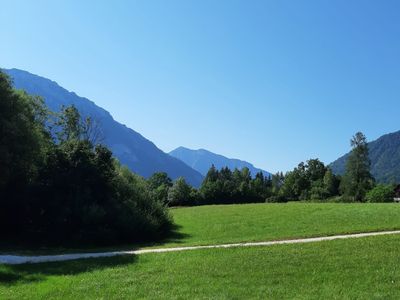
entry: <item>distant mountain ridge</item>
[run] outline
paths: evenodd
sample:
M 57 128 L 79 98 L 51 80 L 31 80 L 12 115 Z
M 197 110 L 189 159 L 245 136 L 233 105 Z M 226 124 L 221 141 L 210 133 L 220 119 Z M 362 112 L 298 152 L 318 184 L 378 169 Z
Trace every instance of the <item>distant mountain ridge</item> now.
M 111 149 L 115 157 L 119 159 L 122 164 L 127 166 L 134 172 L 145 177 L 149 177 L 155 172 L 165 172 L 173 179 L 183 176 L 192 186 L 198 187 L 204 178 L 200 173 L 191 168 L 181 161 L 165 153 L 156 147 L 156 145 L 135 131 L 115 121 L 109 112 L 98 106 L 93 102 L 86 98 L 80 97 L 73 92 L 70 92 L 53 81 L 30 73 L 26 71 L 15 69 L 1 69 L 11 77 L 16 88 L 25 90 L 29 94 L 42 96 L 47 106 L 53 111 L 59 111 L 62 105 L 75 105 L 84 117 L 89 116 L 97 122 L 104 138 L 103 143 Z
M 400 183 L 400 131 L 387 134 L 382 136 L 376 140 L 368 143 L 369 149 L 369 155 L 371 162 L 371 172 L 377 181 L 383 183 Z M 330 166 L 335 174 L 344 174 L 349 153 L 348 153 L 331 163 Z
M 225 167 L 227 167 L 232 170 L 236 168 L 241 169 L 245 167 L 249 168 L 252 176 L 261 171 L 265 176 L 271 176 L 271 174 L 264 170 L 254 167 L 251 163 L 237 159 L 231 159 L 226 157 L 222 155 L 216 154 L 207 150 L 203 149 L 194 150 L 183 147 L 179 147 L 169 153 L 172 156 L 185 162 L 187 165 L 196 170 L 204 176 L 206 175 L 210 167 L 213 165 L 218 169 Z

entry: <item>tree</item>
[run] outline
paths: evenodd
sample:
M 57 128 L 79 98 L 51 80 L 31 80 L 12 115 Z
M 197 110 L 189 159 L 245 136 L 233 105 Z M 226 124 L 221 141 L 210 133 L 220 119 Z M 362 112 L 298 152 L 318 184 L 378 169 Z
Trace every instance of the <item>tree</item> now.
M 215 167 L 213 163 L 206 175 L 204 182 L 214 182 L 218 179 L 219 173 L 217 169 Z
M 191 187 L 188 185 L 183 177 L 179 177 L 174 183 L 173 186 L 169 189 L 168 194 L 168 202 L 170 206 L 186 205 L 190 205 L 192 204 L 191 193 Z
M 394 197 L 395 195 L 394 191 L 394 187 L 391 185 L 379 184 L 374 188 L 367 192 L 366 196 L 365 198 L 367 202 L 393 202 Z
M 327 193 L 329 196 L 330 197 L 337 195 L 338 195 L 339 191 L 340 179 L 334 174 L 330 168 L 327 168 L 323 178 L 323 183 Z
M 221 182 L 219 179 L 219 171 L 214 167 L 216 166 L 212 165 L 206 175 L 204 179 L 200 188 L 201 200 L 202 204 L 219 203 L 220 200 L 221 202 L 221 195 L 222 187 Z
M 29 188 L 36 180 L 39 170 L 44 162 L 47 150 L 51 142 L 50 137 L 45 127 L 46 117 L 46 110 L 41 99 L 37 97 L 32 97 L 22 91 L 17 91 L 12 88 L 12 83 L 8 76 L 0 71 L 0 228 L 10 232 L 10 228 L 17 230 L 21 225 L 29 216 L 28 205 Z
M 94 120 L 90 117 L 83 118 L 77 108 L 73 105 L 69 106 L 62 106 L 60 114 L 56 114 L 57 119 L 55 123 L 56 127 L 55 135 L 57 136 L 59 142 L 75 139 L 85 140 L 89 142 L 93 145 L 100 144 L 103 138 L 100 123 Z
M 261 173 L 256 174 L 255 178 L 252 178 L 250 171 L 247 167 L 240 170 L 236 168 L 232 171 L 227 167 L 218 170 L 212 165 L 207 174 L 199 190 L 198 197 L 198 203 L 205 204 L 217 204 L 240 203 L 245 203 L 264 202 L 265 200 L 270 194 L 272 187 L 272 182 L 270 178 L 264 178 L 263 174 Z
M 310 182 L 317 181 L 323 179 L 324 176 L 326 172 L 326 168 L 324 164 L 318 159 L 311 159 L 307 161 L 306 168 L 306 174 Z
M 45 147 L 44 143 L 48 143 L 48 136 L 44 128 L 45 116 L 45 110 L 42 100 L 37 97 L 32 97 L 21 91 L 16 91 L 12 88 L 10 79 L 4 73 L 0 72 L 0 172 L 0 191 L 7 188 L 8 185 L 17 183 L 19 187 L 33 179 L 37 171 L 38 165 L 43 160 Z
M 273 175 L 272 174 L 271 183 L 271 191 L 273 195 L 278 195 L 281 188 L 284 182 L 284 176 L 282 172 L 280 174 L 279 172 Z
M 170 230 L 172 221 L 165 205 L 151 196 L 145 179 L 120 166 L 113 157 L 111 151 L 102 145 L 96 145 L 90 137 L 94 131 L 89 129 L 91 121 L 87 118 L 83 121 L 76 107 L 64 107 L 59 115 L 48 112 L 40 98 L 29 96 L 24 92 L 14 90 L 8 77 L 0 72 L 0 232 L 3 239 L 18 237 L 20 241 L 29 241 L 64 244 L 73 242 L 106 243 L 152 240 L 159 238 Z M 51 124 L 50 114 L 55 118 Z M 54 131 L 49 127 L 55 125 Z
M 312 200 L 323 200 L 329 197 L 330 196 L 322 180 L 317 180 L 312 182 L 311 187 L 309 194 L 309 198 Z
M 292 200 L 307 199 L 310 186 L 310 182 L 309 177 L 307 173 L 307 165 L 301 162 L 294 170 L 286 173 L 284 182 L 280 190 L 280 194 L 288 200 Z
M 167 173 L 163 172 L 157 172 L 152 175 L 147 181 L 152 198 L 165 204 L 168 204 L 168 192 L 170 188 L 171 188 L 173 184 L 171 178 L 168 177 Z
M 148 183 L 151 189 L 154 189 L 160 186 L 164 185 L 168 187 L 170 187 L 174 184 L 173 183 L 171 179 L 166 172 L 156 172 L 148 179 Z
M 331 170 L 324 165 L 319 159 L 311 159 L 306 162 L 307 163 L 301 162 L 293 171 L 287 172 L 278 193 L 273 193 L 287 200 L 307 200 L 311 199 L 316 200 L 322 200 L 332 196 L 336 195 L 338 190 L 339 178 L 334 175 Z M 275 175 L 272 179 L 272 185 L 277 180 Z
M 253 194 L 258 198 L 260 202 L 265 201 L 265 199 L 271 196 L 271 180 L 269 177 L 265 177 L 261 171 L 256 174 L 256 175 L 254 179 L 252 180 L 251 185 L 251 189 Z
M 352 151 L 350 153 L 346 166 L 346 171 L 343 177 L 341 188 L 344 196 L 354 201 L 363 201 L 366 194 L 373 186 L 374 180 L 370 172 L 370 161 L 367 141 L 365 135 L 358 131 L 351 140 Z
M 76 140 L 81 140 L 83 133 L 83 127 L 81 123 L 81 117 L 79 112 L 77 108 L 73 105 L 67 107 L 63 106 L 59 115 L 59 119 L 55 122 L 59 129 L 57 133 L 58 140 L 61 142 L 67 141 L 75 139 Z

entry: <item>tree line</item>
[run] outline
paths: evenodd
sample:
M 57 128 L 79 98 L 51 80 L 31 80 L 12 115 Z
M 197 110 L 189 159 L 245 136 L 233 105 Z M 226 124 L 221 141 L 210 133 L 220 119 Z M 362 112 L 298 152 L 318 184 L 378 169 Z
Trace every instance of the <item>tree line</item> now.
M 198 190 L 191 187 L 181 178 L 174 183 L 166 175 L 161 173 L 153 175 L 149 180 L 153 183 L 155 190 L 164 191 L 157 194 L 159 198 L 170 206 L 185 205 L 220 204 L 271 202 L 308 201 L 353 202 L 392 202 L 394 195 L 394 185 L 376 184 L 374 179 L 370 172 L 370 164 L 367 141 L 364 134 L 358 132 L 352 138 L 350 142 L 352 149 L 347 162 L 345 175 L 341 176 L 334 174 L 331 169 L 318 159 L 312 159 L 301 163 L 291 171 L 285 174 L 281 172 L 266 178 L 260 171 L 253 178 L 248 168 L 236 169 L 232 171 L 228 168 L 216 169 L 213 165 L 209 170 L 201 186 Z

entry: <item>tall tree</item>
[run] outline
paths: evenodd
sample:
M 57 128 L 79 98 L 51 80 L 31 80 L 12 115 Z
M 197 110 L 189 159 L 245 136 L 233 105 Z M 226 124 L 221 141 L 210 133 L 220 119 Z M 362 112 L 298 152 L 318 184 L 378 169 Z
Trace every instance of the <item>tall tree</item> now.
M 20 187 L 25 183 L 33 179 L 37 169 L 37 165 L 43 158 L 44 145 L 46 134 L 44 126 L 45 118 L 45 110 L 42 100 L 36 97 L 32 97 L 21 91 L 16 91 L 12 88 L 10 79 L 4 73 L 0 72 L 0 190 L 14 184 Z
M 188 205 L 192 204 L 191 197 L 191 187 L 188 185 L 183 177 L 179 177 L 174 183 L 173 186 L 169 189 L 168 194 L 168 201 L 170 206 L 187 205 Z
M 345 197 L 348 197 L 354 201 L 363 201 L 367 192 L 373 187 L 374 181 L 373 177 L 370 172 L 370 167 L 371 163 L 369 158 L 369 154 L 367 140 L 364 134 L 358 131 L 351 139 L 351 144 L 352 150 L 349 156 L 346 167 L 346 171 L 342 181 L 341 189 Z
M 163 172 L 157 172 L 152 175 L 147 181 L 147 182 L 149 186 L 150 193 L 152 198 L 163 203 L 168 204 L 168 192 L 170 188 L 171 188 L 173 184 L 172 180 L 168 177 L 167 173 Z
M 17 91 L 12 88 L 11 80 L 5 74 L 0 71 L 0 230 L 11 232 L 20 228 L 22 223 L 26 221 L 29 217 L 28 204 L 29 188 L 35 181 L 39 170 L 45 159 L 45 155 L 51 140 L 46 130 L 44 125 L 46 118 L 46 111 L 40 98 L 30 96 L 22 91 Z

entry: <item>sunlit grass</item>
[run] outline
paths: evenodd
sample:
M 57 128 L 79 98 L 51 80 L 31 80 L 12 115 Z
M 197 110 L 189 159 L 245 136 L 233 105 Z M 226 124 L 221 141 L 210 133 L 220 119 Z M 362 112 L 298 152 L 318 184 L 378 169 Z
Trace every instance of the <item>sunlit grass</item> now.
M 168 243 L 163 246 L 186 245 L 201 245 L 251 241 L 260 241 L 329 235 L 345 233 L 352 233 L 396 229 L 400 229 L 400 204 L 347 204 L 289 203 L 287 204 L 256 204 L 234 205 L 220 205 L 173 209 L 172 212 L 182 238 Z
M 136 299 L 242 299 L 246 298 L 273 299 L 285 299 L 289 298 L 306 299 L 400 299 L 400 255 L 399 250 L 400 236 L 381 236 L 375 237 L 304 244 L 241 248 L 198 250 L 182 252 L 160 253 L 102 259 L 79 260 L 70 262 L 12 266 L 0 266 L 0 299 Z

